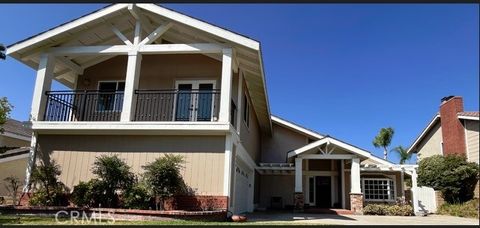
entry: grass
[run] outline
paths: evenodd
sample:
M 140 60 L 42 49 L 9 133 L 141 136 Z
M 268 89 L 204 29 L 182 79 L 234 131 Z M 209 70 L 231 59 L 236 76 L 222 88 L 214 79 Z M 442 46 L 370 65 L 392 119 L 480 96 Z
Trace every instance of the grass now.
M 479 218 L 479 199 L 473 199 L 471 200 L 461 204 L 450 204 L 446 203 L 441 206 L 437 212 L 438 214 L 449 215 L 460 217 L 475 218 Z
M 157 221 L 116 221 L 112 224 L 105 220 L 104 221 L 95 223 L 94 221 L 82 223 L 81 221 L 75 222 L 65 218 L 59 218 L 59 222 L 56 221 L 55 217 L 50 216 L 28 215 L 0 215 L 0 226 L 3 225 L 88 225 L 86 224 L 95 225 L 166 225 L 170 226 L 174 225 L 185 226 L 203 226 L 208 225 L 219 226 L 234 225 L 232 226 L 243 225 L 325 225 L 323 224 L 314 224 L 292 223 L 287 221 L 281 222 L 246 222 L 242 223 L 222 222 L 209 222 L 203 221 L 181 220 Z

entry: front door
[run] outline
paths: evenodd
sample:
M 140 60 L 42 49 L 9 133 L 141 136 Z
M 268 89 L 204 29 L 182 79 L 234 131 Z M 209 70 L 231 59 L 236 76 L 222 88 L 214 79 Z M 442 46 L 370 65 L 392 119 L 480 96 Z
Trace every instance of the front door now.
M 315 203 L 317 207 L 324 208 L 330 208 L 331 206 L 331 177 L 329 176 L 316 176 L 315 182 L 316 192 L 315 191 L 316 196 L 316 198 L 315 196 L 316 202 Z
M 175 104 L 175 110 L 174 121 L 211 121 L 213 116 L 213 106 L 215 83 L 214 81 L 177 81 L 176 86 L 177 92 Z

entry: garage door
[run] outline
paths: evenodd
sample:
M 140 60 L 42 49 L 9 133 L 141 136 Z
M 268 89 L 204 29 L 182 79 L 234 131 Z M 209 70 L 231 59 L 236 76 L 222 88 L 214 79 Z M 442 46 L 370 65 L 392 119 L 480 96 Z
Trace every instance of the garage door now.
M 250 179 L 254 177 L 252 177 L 252 170 L 246 167 L 237 157 L 235 167 L 235 180 L 234 203 L 234 213 L 237 214 L 244 213 L 248 211 L 250 201 L 250 197 L 251 193 L 250 192 L 252 187 L 250 184 Z

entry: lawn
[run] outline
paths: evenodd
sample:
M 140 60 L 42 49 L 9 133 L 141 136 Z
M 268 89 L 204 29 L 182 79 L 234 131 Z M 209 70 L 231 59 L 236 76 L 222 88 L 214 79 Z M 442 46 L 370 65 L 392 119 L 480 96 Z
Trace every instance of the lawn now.
M 208 222 L 200 221 L 182 220 L 160 221 L 116 221 L 112 224 L 105 221 L 101 222 L 102 223 L 91 221 L 90 223 L 73 222 L 68 219 L 62 218 L 64 219 L 59 218 L 59 222 L 56 221 L 55 217 L 48 216 L 18 215 L 0 215 L 0 225 L 4 224 L 13 225 L 85 225 L 89 224 L 94 225 L 170 225 L 200 226 L 207 225 L 217 225 L 219 226 L 232 225 L 293 225 L 289 222 L 246 222 L 242 223 L 224 222 Z M 308 225 L 306 224 L 300 224 L 296 223 L 295 225 Z M 320 224 L 314 224 L 317 225 L 322 225 Z

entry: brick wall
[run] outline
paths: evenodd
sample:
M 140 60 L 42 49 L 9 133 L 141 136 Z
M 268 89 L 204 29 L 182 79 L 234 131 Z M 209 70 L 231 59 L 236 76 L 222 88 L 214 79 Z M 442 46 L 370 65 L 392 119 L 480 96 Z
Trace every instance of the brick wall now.
M 457 115 L 458 112 L 463 112 L 463 99 L 460 97 L 453 97 L 449 98 L 443 98 L 447 100 L 442 100 L 440 107 L 440 116 L 442 133 L 443 147 L 443 155 L 453 154 L 462 155 L 466 156 L 465 133 L 464 127 L 458 118 Z
M 196 211 L 200 211 L 223 210 L 227 210 L 228 202 L 228 196 L 202 196 L 196 195 L 198 196 L 178 196 L 172 197 L 164 201 L 164 210 L 177 210 Z

